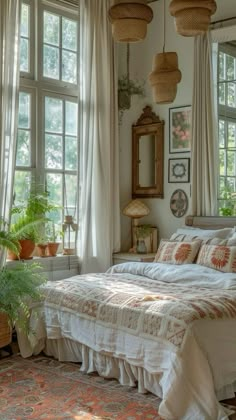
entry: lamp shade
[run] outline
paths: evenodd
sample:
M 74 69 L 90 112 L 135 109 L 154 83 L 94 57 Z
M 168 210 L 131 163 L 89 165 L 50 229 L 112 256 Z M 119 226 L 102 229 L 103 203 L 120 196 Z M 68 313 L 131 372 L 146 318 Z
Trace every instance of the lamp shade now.
M 141 201 L 137 199 L 130 201 L 127 206 L 123 209 L 123 214 L 129 217 L 134 218 L 140 218 L 148 215 L 150 212 L 149 208 Z
M 143 40 L 146 36 L 147 30 L 147 24 L 150 23 L 153 17 L 153 12 L 151 8 L 147 4 L 147 0 L 116 0 L 114 5 L 109 10 L 108 15 L 110 20 L 112 24 L 112 31 L 114 40 L 120 42 L 135 42 Z
M 216 2 L 213 0 L 172 0 L 169 7 L 170 14 L 175 17 L 175 21 L 176 31 L 180 34 L 184 36 L 194 36 L 199 35 L 205 33 L 208 29 L 210 22 L 211 15 L 214 14 L 217 8 Z
M 155 102 L 160 104 L 169 103 L 173 102 L 176 96 L 177 90 L 177 85 L 181 80 L 182 75 L 178 67 L 178 57 L 176 52 L 164 52 L 155 55 L 153 62 L 153 70 L 149 77 L 149 81 L 152 87 L 153 91 L 153 97 Z

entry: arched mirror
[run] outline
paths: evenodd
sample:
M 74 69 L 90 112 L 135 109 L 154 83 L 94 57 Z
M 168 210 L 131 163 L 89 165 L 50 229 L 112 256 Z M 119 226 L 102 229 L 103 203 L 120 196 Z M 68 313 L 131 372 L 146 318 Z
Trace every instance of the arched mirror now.
M 132 198 L 143 197 L 152 197 L 163 198 L 163 181 L 164 137 L 164 121 L 161 121 L 157 115 L 152 110 L 150 106 L 146 106 L 136 124 L 132 125 Z

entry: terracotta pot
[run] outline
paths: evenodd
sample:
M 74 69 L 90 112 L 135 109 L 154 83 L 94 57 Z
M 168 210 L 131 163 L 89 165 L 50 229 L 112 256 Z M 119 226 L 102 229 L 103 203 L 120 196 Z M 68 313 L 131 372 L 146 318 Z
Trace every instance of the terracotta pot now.
M 49 242 L 47 245 L 46 252 L 47 256 L 52 256 L 52 257 L 57 255 L 58 247 L 59 247 L 59 243 Z
M 35 248 L 35 243 L 28 239 L 23 239 L 25 240 L 19 240 L 20 245 L 21 249 L 19 256 L 10 251 L 8 251 L 7 258 L 10 260 L 26 259 L 30 259 L 33 257 L 31 256 Z
M 36 246 L 37 252 L 39 257 L 47 257 L 47 253 L 46 252 L 47 248 L 47 244 L 37 244 Z

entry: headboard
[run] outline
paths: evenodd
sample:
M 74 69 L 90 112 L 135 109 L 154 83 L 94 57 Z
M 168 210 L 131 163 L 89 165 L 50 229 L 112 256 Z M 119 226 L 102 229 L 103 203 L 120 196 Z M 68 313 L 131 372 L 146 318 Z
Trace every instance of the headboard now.
M 208 216 L 186 216 L 185 221 L 185 225 L 188 226 L 197 227 L 203 229 L 219 229 L 227 227 L 236 227 L 236 217 Z

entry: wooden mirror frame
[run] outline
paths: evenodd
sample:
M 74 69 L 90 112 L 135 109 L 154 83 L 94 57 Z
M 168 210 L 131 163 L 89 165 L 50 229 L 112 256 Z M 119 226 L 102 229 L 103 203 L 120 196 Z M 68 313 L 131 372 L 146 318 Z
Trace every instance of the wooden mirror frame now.
M 132 198 L 136 198 L 141 197 L 145 198 L 151 197 L 160 198 L 164 198 L 163 187 L 164 157 L 164 121 L 159 119 L 159 117 L 152 110 L 151 106 L 146 106 L 136 124 L 132 124 Z M 154 185 L 146 186 L 140 186 L 139 166 L 141 162 L 139 150 L 139 141 L 141 136 L 145 136 L 147 135 L 154 135 L 155 139 L 155 154 L 154 161 L 155 181 Z

